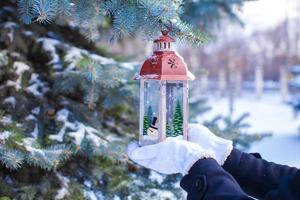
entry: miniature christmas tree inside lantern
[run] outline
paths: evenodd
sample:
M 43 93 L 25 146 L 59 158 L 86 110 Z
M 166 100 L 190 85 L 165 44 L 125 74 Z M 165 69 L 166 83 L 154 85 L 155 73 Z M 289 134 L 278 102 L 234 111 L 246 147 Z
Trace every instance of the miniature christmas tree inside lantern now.
M 168 31 L 162 31 L 162 35 L 158 39 L 154 40 L 155 49 L 152 56 L 145 61 L 142 67 L 139 75 L 134 78 L 140 80 L 140 126 L 139 141 L 140 145 L 144 145 L 153 144 L 162 141 L 167 137 L 175 137 L 187 139 L 188 113 L 188 80 L 193 80 L 195 77 L 188 69 L 182 57 L 177 54 L 173 49 L 172 44 L 176 41 L 168 35 Z

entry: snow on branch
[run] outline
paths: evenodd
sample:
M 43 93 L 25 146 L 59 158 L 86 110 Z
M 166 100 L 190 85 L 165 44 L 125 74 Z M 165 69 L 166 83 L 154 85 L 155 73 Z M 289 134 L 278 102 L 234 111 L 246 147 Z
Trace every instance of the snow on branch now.
M 74 139 L 74 143 L 79 149 L 85 139 L 89 140 L 87 141 L 92 144 L 94 148 L 98 148 L 102 145 L 106 145 L 106 141 L 99 137 L 99 131 L 76 120 L 72 122 L 69 121 L 70 111 L 66 109 L 61 109 L 61 110 L 57 112 L 57 120 L 63 123 L 62 127 L 61 128 L 58 133 L 59 134 L 54 134 L 49 136 L 50 139 L 53 140 L 60 142 L 63 142 L 66 137 L 70 137 L 70 138 Z

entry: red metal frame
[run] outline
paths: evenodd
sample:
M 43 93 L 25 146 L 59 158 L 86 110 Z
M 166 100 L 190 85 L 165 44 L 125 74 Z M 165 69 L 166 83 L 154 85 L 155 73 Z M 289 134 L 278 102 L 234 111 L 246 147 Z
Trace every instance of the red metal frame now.
M 135 77 L 135 79 L 145 79 L 166 80 L 194 80 L 195 76 L 189 71 L 186 64 L 181 56 L 174 51 L 170 50 L 162 50 L 160 51 L 158 50 L 153 52 L 153 55 L 146 60 L 143 65 L 140 71 L 140 76 Z M 165 43 L 174 42 L 175 40 L 169 36 L 167 31 L 162 31 L 163 35 L 154 41 L 154 43 L 161 43 L 161 42 Z

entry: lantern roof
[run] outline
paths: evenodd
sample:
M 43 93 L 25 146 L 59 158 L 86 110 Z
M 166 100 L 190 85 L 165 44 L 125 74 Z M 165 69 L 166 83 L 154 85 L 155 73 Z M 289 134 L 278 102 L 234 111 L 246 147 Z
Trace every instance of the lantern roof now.
M 171 37 L 168 35 L 169 31 L 165 30 L 163 32 L 162 30 L 162 35 L 158 38 L 154 40 L 154 43 L 163 42 L 175 42 L 175 39 Z
M 144 79 L 165 80 L 194 80 L 195 76 L 189 71 L 186 64 L 181 56 L 176 52 L 172 50 L 161 50 L 157 51 L 154 51 L 152 55 L 143 64 L 139 75 L 135 76 L 135 79 Z M 157 42 L 164 41 L 164 42 L 171 41 L 176 41 L 168 35 L 168 32 L 162 31 L 163 35 L 153 42 Z

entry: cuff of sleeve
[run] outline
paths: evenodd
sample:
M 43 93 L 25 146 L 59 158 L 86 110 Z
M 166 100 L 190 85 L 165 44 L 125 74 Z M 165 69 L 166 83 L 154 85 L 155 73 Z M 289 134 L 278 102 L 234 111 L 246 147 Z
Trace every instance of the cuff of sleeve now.
M 217 159 L 218 162 L 221 166 L 224 165 L 224 164 L 228 157 L 231 153 L 233 149 L 232 141 L 227 140 L 223 145 L 223 147 L 224 145 L 223 150 L 224 148 L 223 153 L 221 153 Z
M 205 151 L 203 152 L 199 152 L 201 153 L 194 155 L 196 156 L 189 157 L 188 161 L 185 163 L 187 163 L 183 170 L 182 175 L 184 175 L 188 174 L 189 171 L 192 167 L 197 161 L 202 159 L 209 158 L 216 159 L 216 158 L 213 152 L 209 151 Z
M 187 175 L 184 176 L 180 183 L 180 185 L 185 191 L 190 192 L 193 190 L 194 186 L 193 184 L 197 178 L 199 176 L 206 175 L 204 176 L 209 176 L 209 174 L 213 173 L 215 170 L 220 168 L 220 167 L 216 160 L 215 160 L 211 158 L 206 158 L 208 159 L 201 159 L 199 160 L 192 166 Z
M 241 159 L 242 155 L 242 152 L 234 148 L 233 148 L 230 154 L 227 158 L 223 165 L 222 166 L 227 172 L 232 173 L 236 171 L 237 170 L 238 170 L 239 163 Z

